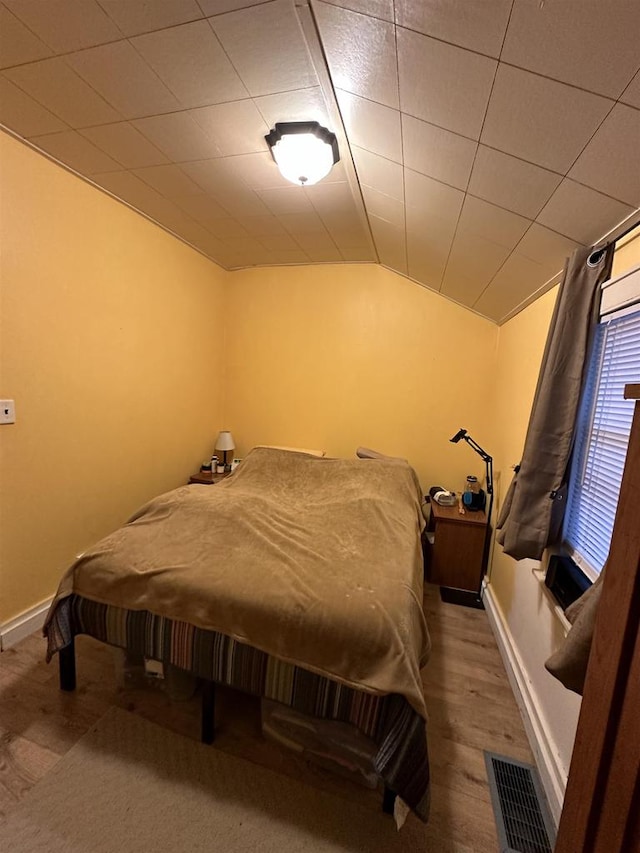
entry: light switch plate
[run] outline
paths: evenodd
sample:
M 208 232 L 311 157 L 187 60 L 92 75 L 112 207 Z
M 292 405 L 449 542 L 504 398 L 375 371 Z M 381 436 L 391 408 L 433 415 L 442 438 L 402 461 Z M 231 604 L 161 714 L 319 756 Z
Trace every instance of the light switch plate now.
M 16 418 L 15 415 L 15 400 L 0 400 L 0 424 L 10 424 L 15 423 Z

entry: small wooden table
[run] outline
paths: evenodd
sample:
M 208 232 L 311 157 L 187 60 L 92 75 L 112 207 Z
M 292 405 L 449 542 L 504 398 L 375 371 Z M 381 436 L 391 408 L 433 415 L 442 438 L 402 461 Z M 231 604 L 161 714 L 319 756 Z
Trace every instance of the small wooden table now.
M 189 479 L 189 484 L 196 484 L 213 485 L 221 481 L 230 475 L 231 472 L 217 473 L 213 473 L 209 471 L 202 471 L 195 474 L 191 475 Z
M 460 514 L 458 505 L 450 507 L 441 506 L 432 500 L 430 516 L 424 536 L 425 554 L 425 564 L 427 580 L 443 587 L 477 595 L 480 590 L 484 567 L 483 562 L 487 532 L 487 517 L 484 511 L 473 511 L 465 510 L 465 514 Z

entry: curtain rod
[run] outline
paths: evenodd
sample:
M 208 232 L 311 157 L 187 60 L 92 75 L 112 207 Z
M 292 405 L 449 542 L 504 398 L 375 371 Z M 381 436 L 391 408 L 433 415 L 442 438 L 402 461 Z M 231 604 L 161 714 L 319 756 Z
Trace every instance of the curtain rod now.
M 594 251 L 603 250 L 613 243 L 617 242 L 640 225 L 640 211 L 636 210 L 609 232 L 594 245 Z M 629 219 L 634 220 L 629 224 Z

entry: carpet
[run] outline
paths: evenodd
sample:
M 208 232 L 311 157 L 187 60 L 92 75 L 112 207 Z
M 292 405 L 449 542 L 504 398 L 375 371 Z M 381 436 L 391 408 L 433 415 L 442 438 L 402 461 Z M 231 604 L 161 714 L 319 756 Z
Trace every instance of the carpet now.
M 0 826 L 1 849 L 18 853 L 113 853 L 222 851 L 229 853 L 260 851 L 267 853 L 325 853 L 363 852 L 408 853 L 426 850 L 426 826 L 411 818 L 399 834 L 391 817 L 367 809 L 166 730 L 125 711 L 113 708 L 76 744 L 32 790 Z

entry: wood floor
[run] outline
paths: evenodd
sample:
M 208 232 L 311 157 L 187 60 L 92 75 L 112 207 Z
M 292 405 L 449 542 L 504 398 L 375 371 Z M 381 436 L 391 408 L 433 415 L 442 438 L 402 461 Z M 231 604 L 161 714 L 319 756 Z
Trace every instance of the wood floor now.
M 437 587 L 425 586 L 425 606 L 433 647 L 431 659 L 422 674 L 429 717 L 428 729 L 432 783 L 432 804 L 427 849 L 433 853 L 496 853 L 498 846 L 483 758 L 484 748 L 531 763 L 532 759 L 522 722 L 485 612 L 440 602 Z M 159 684 L 138 688 L 123 688 L 116 674 L 114 650 L 84 636 L 77 639 L 78 688 L 72 695 L 59 692 L 57 660 L 48 666 L 44 662 L 44 640 L 36 633 L 0 655 L 0 821 L 102 715 L 111 705 L 119 706 L 185 736 L 199 739 L 199 698 L 172 702 Z M 262 738 L 259 701 L 230 690 L 218 690 L 216 748 L 238 756 L 375 810 L 380 808 L 380 795 L 343 780 Z

